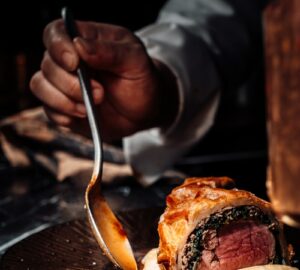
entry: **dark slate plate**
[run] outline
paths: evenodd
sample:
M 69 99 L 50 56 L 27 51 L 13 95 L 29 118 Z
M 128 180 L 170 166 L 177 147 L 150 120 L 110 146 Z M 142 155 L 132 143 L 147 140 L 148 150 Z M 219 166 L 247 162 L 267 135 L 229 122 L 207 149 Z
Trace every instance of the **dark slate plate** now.
M 8 249 L 6 253 L 4 254 L 0 263 L 0 270 L 84 270 L 97 269 L 104 270 L 113 269 L 113 266 L 107 258 L 102 254 L 100 249 L 93 236 L 87 221 L 79 219 L 51 227 L 29 237 L 20 242 Z M 140 262 L 148 250 L 158 245 L 158 241 L 157 226 L 160 214 L 163 212 L 163 208 L 149 208 L 119 213 L 118 217 L 122 223 L 134 250 L 137 261 Z M 300 251 L 300 229 L 285 228 L 287 242 L 293 244 L 296 255 L 294 259 L 295 265 L 300 269 L 299 257 Z
M 114 267 L 107 258 L 102 254 L 98 245 L 92 235 L 88 222 L 85 220 L 76 220 L 69 222 L 51 227 L 29 237 L 8 249 L 2 258 L 0 265 L 0 270 L 46 270 L 51 269 L 59 270 L 66 269 L 70 270 L 99 269 L 111 269 Z M 159 217 L 163 210 L 159 208 L 152 208 L 120 213 L 117 215 L 122 223 L 134 250 L 136 259 L 139 262 L 148 250 L 157 246 L 158 242 L 157 225 Z

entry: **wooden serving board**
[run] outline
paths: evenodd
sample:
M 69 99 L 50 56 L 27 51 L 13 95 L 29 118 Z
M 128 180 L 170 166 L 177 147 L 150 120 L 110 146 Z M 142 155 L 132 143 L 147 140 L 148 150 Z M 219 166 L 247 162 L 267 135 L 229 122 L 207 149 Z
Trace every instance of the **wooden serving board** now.
M 88 223 L 86 220 L 76 220 L 54 226 L 46 229 L 25 239 L 12 247 L 4 254 L 0 263 L 0 270 L 54 270 L 59 270 L 66 269 L 70 270 L 97 269 L 113 269 L 113 266 L 107 258 L 102 254 L 100 249 L 93 236 Z M 151 209 L 137 210 L 118 214 L 118 217 L 122 223 L 134 250 L 136 258 L 139 262 L 148 250 L 157 246 L 158 242 L 157 225 L 159 217 L 163 209 L 155 208 Z

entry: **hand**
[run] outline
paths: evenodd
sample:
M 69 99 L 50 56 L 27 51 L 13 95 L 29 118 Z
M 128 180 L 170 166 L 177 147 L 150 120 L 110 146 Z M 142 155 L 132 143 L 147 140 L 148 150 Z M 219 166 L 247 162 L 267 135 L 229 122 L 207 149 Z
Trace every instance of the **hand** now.
M 71 41 L 66 33 L 62 20 L 58 20 L 49 24 L 45 29 L 43 38 L 46 49 L 41 65 L 41 69 L 32 77 L 30 85 L 33 93 L 43 102 L 46 113 L 51 120 L 58 124 L 83 131 L 87 126 L 85 109 L 78 80 L 74 72 L 78 64 L 80 58 L 87 64 L 90 69 L 92 90 L 100 121 L 102 134 L 105 140 L 117 139 L 147 128 L 166 125 L 172 121 L 175 116 L 177 103 L 176 81 L 172 73 L 161 63 L 150 58 L 140 40 L 128 30 L 122 27 L 91 22 L 76 22 L 81 36 Z

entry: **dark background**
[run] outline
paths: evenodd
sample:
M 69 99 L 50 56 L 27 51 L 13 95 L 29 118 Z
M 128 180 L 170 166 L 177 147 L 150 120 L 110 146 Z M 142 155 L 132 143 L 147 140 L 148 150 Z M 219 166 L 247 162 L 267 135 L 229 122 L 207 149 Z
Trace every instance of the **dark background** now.
M 60 9 L 66 5 L 72 9 L 76 19 L 83 20 L 91 20 L 121 25 L 134 31 L 155 21 L 159 10 L 166 0 L 143 1 L 139 0 L 123 1 L 119 0 L 101 1 L 54 1 L 49 0 L 38 3 L 31 0 L 20 3 L 13 1 L 4 5 L 0 10 L 0 119 L 28 108 L 39 106 L 40 102 L 33 97 L 29 89 L 29 82 L 31 77 L 39 68 L 44 50 L 42 42 L 42 35 L 44 27 L 51 21 L 60 17 Z M 265 186 L 267 160 L 267 150 L 263 64 L 257 66 L 258 73 L 249 78 L 251 82 L 248 88 L 233 91 L 222 98 L 222 105 L 218 114 L 216 123 L 207 135 L 184 157 L 176 164 L 175 168 L 191 176 L 229 176 L 237 181 L 237 187 L 249 190 L 262 197 L 267 198 Z M 73 185 L 67 181 L 58 185 L 55 179 L 43 177 L 38 169 L 26 173 L 10 169 L 4 157 L 0 177 L 2 188 L 0 195 L 3 199 L 0 203 L 0 226 L 5 232 L 1 239 L 4 244 L 20 234 L 41 224 L 48 223 L 52 224 L 74 218 L 74 213 L 82 213 L 78 209 L 78 202 L 73 202 L 74 198 L 83 198 Z M 133 195 L 128 197 L 127 192 L 123 197 L 130 199 L 136 195 L 136 202 L 145 201 L 146 193 L 150 199 L 158 197 L 164 202 L 167 191 L 163 192 L 165 182 L 160 181 L 151 187 L 150 191 L 143 189 L 135 183 L 130 186 Z M 26 194 L 17 195 L 13 193 L 15 182 L 27 187 Z M 119 200 L 122 196 L 122 187 L 112 188 L 109 192 Z M 61 202 L 71 208 L 65 212 L 57 206 Z M 51 197 L 60 195 L 59 203 L 52 203 Z M 121 200 L 120 204 L 123 208 L 126 204 Z M 45 204 L 45 198 L 49 199 L 49 203 Z M 0 166 L 2 160 L 0 152 Z M 39 206 L 42 200 L 44 205 Z M 165 189 L 169 190 L 170 186 Z
M 39 3 L 28 1 L 20 3 L 13 2 L 7 3 L 5 7 L 0 10 L 0 119 L 24 109 L 40 105 L 39 101 L 34 98 L 29 89 L 29 81 L 34 72 L 38 71 L 44 50 L 42 35 L 44 27 L 51 21 L 60 17 L 61 8 L 66 5 L 72 9 L 76 19 L 83 20 L 91 20 L 121 25 L 134 31 L 155 21 L 159 11 L 165 2 L 164 0 L 148 1 L 133 0 L 129 1 L 112 0 L 108 1 L 51 1 L 47 0 Z M 265 126 L 266 126 L 263 69 L 263 65 L 257 65 L 258 73 L 249 79 L 253 81 L 248 88 L 232 92 L 222 97 L 222 104 L 215 126 L 201 142 L 182 160 L 178 162 L 178 168 L 194 175 L 226 175 L 243 180 L 247 187 L 253 188 L 253 180 L 249 181 L 248 179 L 254 179 L 260 183 L 261 191 L 265 189 L 264 185 L 267 159 L 267 148 Z
M 40 104 L 31 94 L 29 90 L 29 80 L 33 73 L 38 70 L 44 49 L 42 41 L 42 35 L 44 27 L 51 21 L 60 17 L 60 11 L 63 6 L 67 6 L 72 9 L 76 19 L 83 20 L 92 20 L 96 21 L 122 25 L 134 31 L 154 21 L 160 8 L 164 4 L 164 0 L 154 1 L 140 1 L 136 0 L 126 1 L 52 1 L 41 1 L 40 3 L 32 1 L 8 2 L 0 9 L 0 119 L 6 116 L 26 108 L 32 107 Z
M 20 2 L 13 1 L 2 3 L 0 10 L 0 120 L 7 116 L 14 114 L 24 109 L 40 106 L 40 102 L 33 97 L 29 89 L 29 82 L 31 77 L 39 68 L 44 50 L 42 42 L 42 35 L 44 27 L 51 21 L 60 17 L 60 9 L 66 5 L 72 9 L 76 19 L 83 20 L 91 20 L 121 25 L 134 31 L 155 21 L 159 10 L 166 0 L 143 1 L 139 0 L 123 1 L 119 0 L 101 1 L 61 1 L 45 0 L 41 2 L 31 0 Z M 238 188 L 246 189 L 262 197 L 267 199 L 265 185 L 267 163 L 268 165 L 267 150 L 263 63 L 257 67 L 259 73 L 251 78 L 250 87 L 234 91 L 229 95 L 222 97 L 222 105 L 215 125 L 205 137 L 184 157 L 176 164 L 175 168 L 191 176 L 229 176 L 236 180 Z M 59 184 L 47 175 L 42 174 L 40 170 L 36 168 L 27 172 L 10 168 L 5 159 L 0 152 L 0 178 L 1 182 L 0 195 L 0 236 L 0 253 L 13 244 L 11 240 L 26 232 L 44 224 L 48 226 L 76 218 L 82 214 L 82 186 L 79 190 L 74 183 L 67 181 Z M 171 187 L 167 182 L 160 181 L 147 190 L 142 188 L 135 183 L 123 186 L 108 188 L 106 193 L 117 202 L 115 208 L 130 208 L 134 203 L 140 207 L 148 206 L 154 204 L 153 199 L 157 199 L 156 205 L 163 202 Z M 25 191 L 20 194 L 15 192 L 20 186 Z M 56 202 L 52 200 L 58 198 Z
M 0 119 L 25 109 L 40 105 L 39 101 L 34 98 L 29 89 L 29 81 L 34 72 L 38 71 L 44 50 L 42 35 L 44 27 L 51 21 L 60 17 L 61 7 L 70 6 L 77 20 L 91 20 L 121 25 L 134 31 L 155 21 L 159 11 L 166 0 L 146 1 L 133 0 L 129 1 L 112 0 L 108 1 L 44 1 L 36 4 L 33 0 L 20 3 L 13 2 L 7 3 L 5 7 L 0 10 Z M 258 73 L 249 78 L 250 87 L 229 93 L 222 97 L 222 105 L 214 127 L 203 140 L 198 143 L 188 155 L 178 162 L 177 167 L 191 175 L 227 175 L 237 179 L 241 179 L 246 184 L 246 188 L 256 189 L 252 182 L 259 182 L 262 191 L 266 190 L 264 185 L 267 160 L 267 152 L 265 108 L 263 65 L 257 65 Z

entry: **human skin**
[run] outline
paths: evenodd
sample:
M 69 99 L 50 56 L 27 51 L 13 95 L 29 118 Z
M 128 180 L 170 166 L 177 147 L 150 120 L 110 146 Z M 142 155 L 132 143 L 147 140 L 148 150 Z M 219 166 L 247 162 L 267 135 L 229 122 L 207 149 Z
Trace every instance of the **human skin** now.
M 86 114 L 79 83 L 75 71 L 81 58 L 88 66 L 91 77 L 91 85 L 104 140 L 111 141 L 130 135 L 138 131 L 154 127 L 166 127 L 175 119 L 178 103 L 178 99 L 176 79 L 170 70 L 162 63 L 149 57 L 142 43 L 137 36 L 125 28 L 113 25 L 91 22 L 76 21 L 80 36 L 71 41 L 66 33 L 62 20 L 56 20 L 46 26 L 44 32 L 43 39 L 46 50 L 41 63 L 41 68 L 33 76 L 30 83 L 30 87 L 34 95 L 41 101 L 48 116 L 57 125 L 66 126 L 80 133 L 89 134 L 86 118 Z

